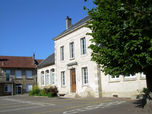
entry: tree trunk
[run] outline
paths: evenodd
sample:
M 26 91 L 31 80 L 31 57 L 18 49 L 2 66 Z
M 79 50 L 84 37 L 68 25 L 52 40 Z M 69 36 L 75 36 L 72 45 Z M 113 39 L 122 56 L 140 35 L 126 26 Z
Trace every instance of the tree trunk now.
M 152 92 L 152 69 L 147 70 L 147 68 L 145 72 L 144 72 L 146 75 L 146 81 L 147 87 L 150 92 Z

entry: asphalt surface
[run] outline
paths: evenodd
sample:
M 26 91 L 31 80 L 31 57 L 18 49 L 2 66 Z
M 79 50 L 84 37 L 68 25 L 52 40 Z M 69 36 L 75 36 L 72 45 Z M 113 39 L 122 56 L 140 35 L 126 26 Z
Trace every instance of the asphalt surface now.
M 152 114 L 149 112 L 145 111 L 138 107 L 135 106 L 137 105 L 133 103 L 134 101 L 128 99 L 110 98 L 77 98 L 73 99 L 55 98 L 39 97 L 35 97 L 24 95 L 20 96 L 10 96 L 0 97 L 0 114 Z

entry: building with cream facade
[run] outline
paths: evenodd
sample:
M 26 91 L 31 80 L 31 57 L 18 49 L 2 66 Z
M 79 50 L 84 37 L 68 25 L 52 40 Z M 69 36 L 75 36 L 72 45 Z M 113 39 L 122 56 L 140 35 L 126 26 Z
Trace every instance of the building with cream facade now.
M 42 71 L 46 72 L 47 68 L 49 71 L 53 68 L 55 72 L 55 84 L 58 88 L 59 92 L 59 95 L 62 95 L 76 97 L 86 97 L 90 96 L 97 97 L 135 97 L 145 86 L 146 88 L 145 75 L 143 74 L 138 73 L 134 76 L 117 76 L 113 77 L 109 76 L 105 76 L 103 72 L 99 69 L 97 64 L 93 61 L 91 61 L 91 55 L 92 51 L 87 47 L 91 44 L 90 40 L 92 37 L 88 35 L 85 34 L 92 31 L 90 29 L 85 27 L 87 21 L 89 21 L 89 17 L 87 16 L 75 24 L 73 26 L 69 17 L 66 18 L 66 30 L 56 37 L 54 38 L 55 46 L 54 64 L 46 67 L 42 67 L 38 69 L 38 78 L 39 86 L 42 87 L 43 74 Z

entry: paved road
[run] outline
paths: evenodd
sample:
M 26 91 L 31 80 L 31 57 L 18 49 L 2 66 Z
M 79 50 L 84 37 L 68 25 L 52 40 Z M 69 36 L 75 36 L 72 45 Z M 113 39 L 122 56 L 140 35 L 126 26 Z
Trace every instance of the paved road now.
M 130 113 L 134 114 L 138 113 L 139 114 L 145 114 L 147 113 L 140 111 L 142 110 L 138 110 L 133 106 L 132 101 L 126 99 L 122 99 L 102 98 L 97 99 L 93 98 L 89 98 L 81 99 L 83 98 L 69 99 L 57 98 L 37 97 L 33 97 L 22 95 L 24 96 L 14 96 L 0 97 L 0 114 L 44 114 L 76 114 L 74 113 L 83 114 L 113 114 L 111 113 L 118 114 L 132 114 Z

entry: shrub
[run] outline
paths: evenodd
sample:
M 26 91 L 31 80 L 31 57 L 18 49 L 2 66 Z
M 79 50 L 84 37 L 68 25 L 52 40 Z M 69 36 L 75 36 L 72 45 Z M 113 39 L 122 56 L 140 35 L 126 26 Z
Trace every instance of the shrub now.
M 40 92 L 40 90 L 37 85 L 34 85 L 32 89 L 33 90 L 29 92 L 29 96 L 31 96 L 38 95 Z

